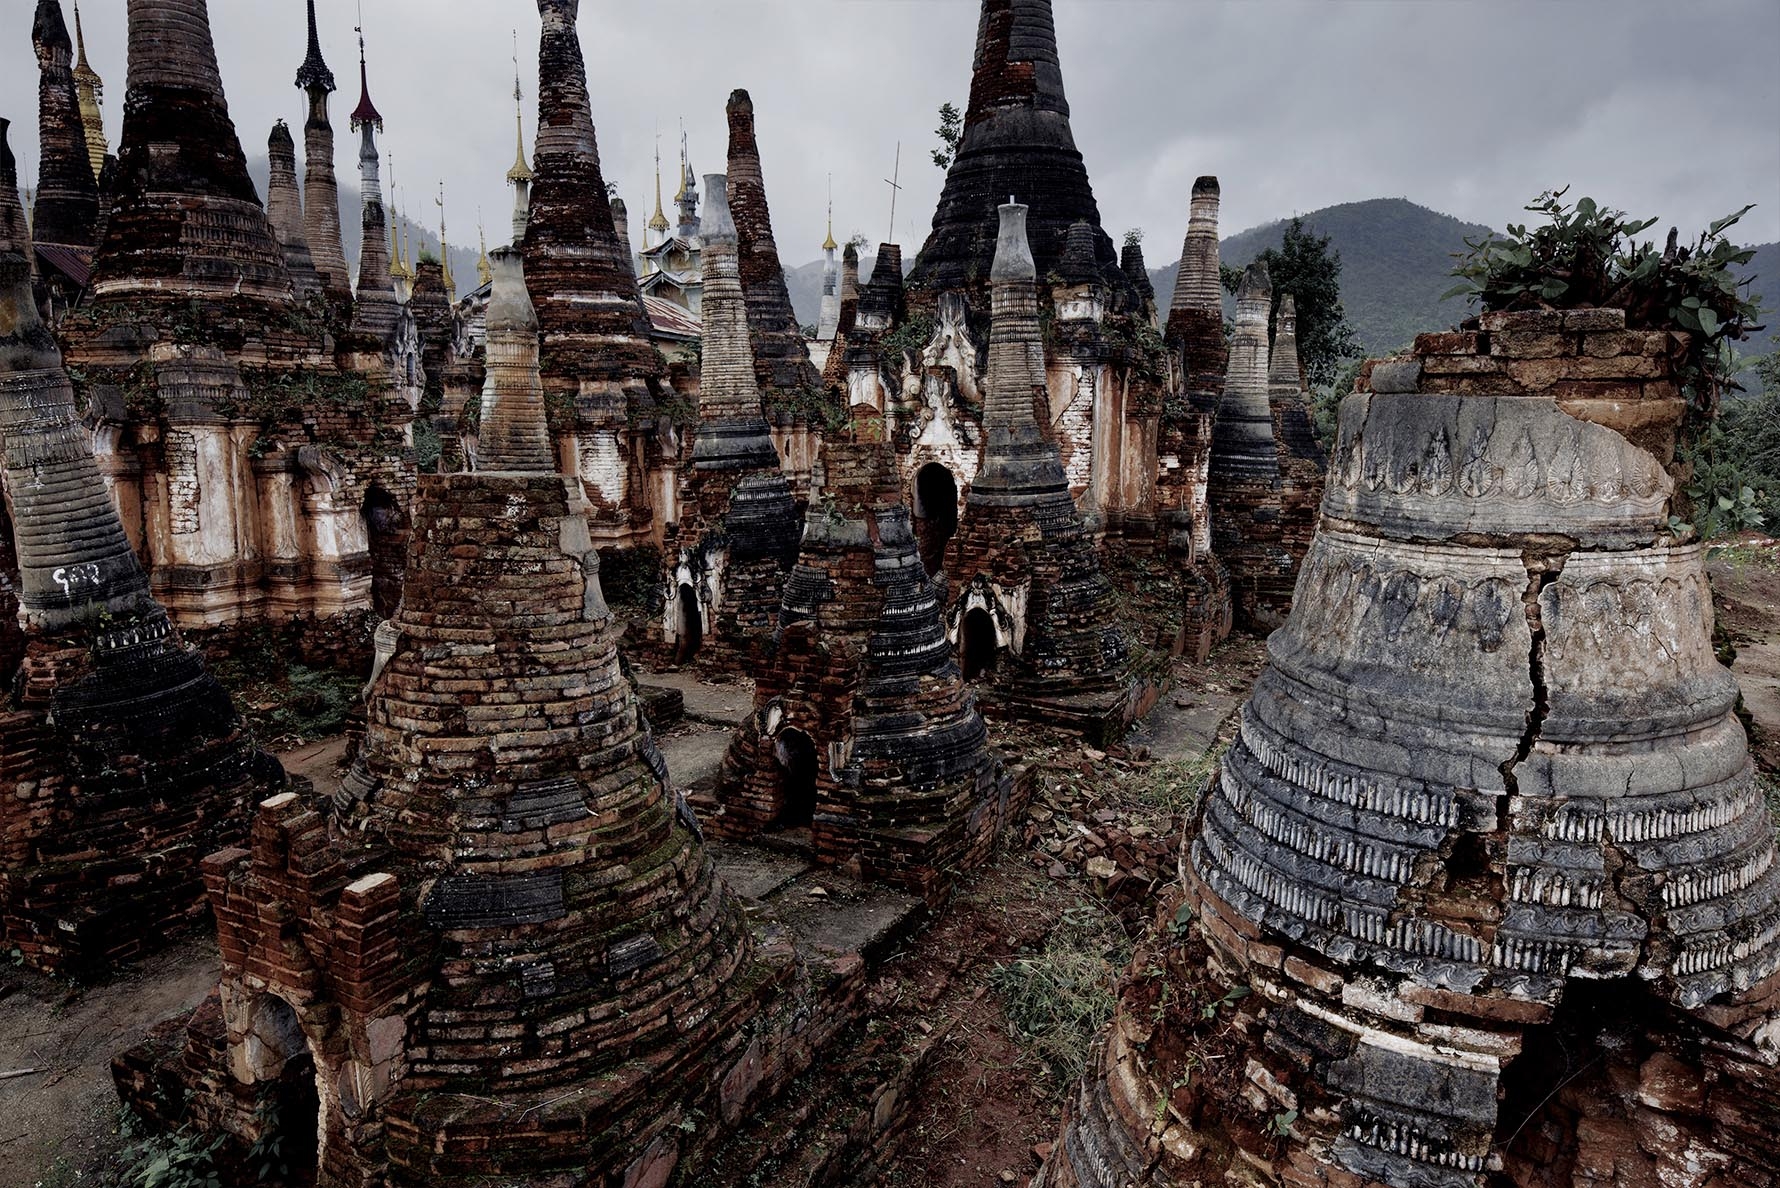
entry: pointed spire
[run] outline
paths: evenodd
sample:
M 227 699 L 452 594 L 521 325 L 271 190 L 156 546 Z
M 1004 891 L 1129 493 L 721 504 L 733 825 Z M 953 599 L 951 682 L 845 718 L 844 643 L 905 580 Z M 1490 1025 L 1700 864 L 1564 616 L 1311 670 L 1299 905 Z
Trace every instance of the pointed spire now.
M 96 180 L 102 171 L 108 147 L 104 133 L 102 111 L 103 81 L 88 61 L 85 45 L 78 0 L 74 0 L 77 58 L 73 72 L 90 163 Z
M 1216 176 L 1207 175 L 1197 178 L 1192 189 L 1188 225 L 1169 313 L 1170 338 L 1180 334 L 1179 314 L 1190 309 L 1222 316 L 1222 301 L 1218 233 L 1220 187 Z
M 320 283 L 306 238 L 301 199 L 296 180 L 294 143 L 287 124 L 281 119 L 275 123 L 268 140 L 268 180 L 266 210 L 274 230 L 284 250 L 285 261 L 298 297 L 303 298 L 320 290 Z
M 355 131 L 365 128 L 373 128 L 379 132 L 383 131 L 383 119 L 372 102 L 368 92 L 368 74 L 362 25 L 356 28 L 360 52 L 361 78 L 361 96 L 357 106 L 350 116 L 350 128 Z
M 445 213 L 445 196 L 444 183 L 442 178 L 439 183 L 439 194 L 436 200 L 440 210 L 439 243 L 440 247 L 439 251 L 442 274 L 442 280 L 448 300 L 456 301 L 456 288 L 449 262 L 449 250 L 447 244 L 447 229 Z
M 33 210 L 34 242 L 88 248 L 96 246 L 99 211 L 98 190 L 73 70 L 73 48 L 58 0 L 38 0 L 32 32 L 39 69 L 39 178 Z
M 101 304 L 114 300 L 188 301 L 210 297 L 287 307 L 294 297 L 282 250 L 263 207 L 224 96 L 205 0 L 128 0 L 128 81 L 114 183 L 109 189 L 108 231 L 93 260 L 92 301 Z
M 834 241 L 832 223 L 832 177 L 830 173 L 827 203 L 827 214 L 825 239 L 822 245 L 822 251 L 830 253 L 836 250 L 839 245 Z
M 512 184 L 528 183 L 535 180 L 534 174 L 526 159 L 523 129 L 523 94 L 518 64 L 517 37 L 515 29 L 514 34 L 514 83 L 513 96 L 515 104 L 516 150 L 515 162 L 506 175 L 507 181 Z
M 664 241 L 671 229 L 664 212 L 662 198 L 659 141 L 659 131 L 656 138 L 655 159 L 655 207 L 647 225 L 650 231 L 656 234 L 656 243 Z
M 302 89 L 330 93 L 337 89 L 335 77 L 323 59 L 320 45 L 314 0 L 307 0 L 307 17 L 308 41 L 307 54 L 296 75 L 296 86 Z
M 492 284 L 492 265 L 486 243 L 485 232 L 479 220 L 478 232 L 479 240 L 479 258 L 477 264 L 479 284 L 484 286 Z
M 340 207 L 334 161 L 334 135 L 328 111 L 329 96 L 336 88 L 336 78 L 322 57 L 313 0 L 308 0 L 308 54 L 296 74 L 295 85 L 305 92 L 310 106 L 304 129 L 305 169 L 302 201 L 305 232 L 313 263 L 329 298 L 342 306 L 352 299 L 351 272 L 345 260 L 340 221 Z
M 1111 240 L 1104 231 L 1090 180 L 1070 126 L 1051 0 L 981 0 L 972 82 L 960 141 L 933 218 L 932 230 L 908 279 L 911 291 L 970 291 L 974 301 L 986 304 L 983 280 L 997 233 L 995 203 L 1014 193 L 1029 205 L 1030 247 L 1041 277 L 1048 276 L 1062 255 L 1069 226 L 1082 220 L 1093 226 L 1096 260 L 1106 284 L 1117 300 L 1129 303 L 1131 297 Z
M 1211 459 L 1211 478 L 1214 490 L 1221 486 L 1221 481 L 1270 480 L 1278 470 L 1268 389 L 1269 362 L 1268 321 L 1271 305 L 1271 287 L 1266 265 L 1260 261 L 1248 265 L 1237 293 L 1234 335 L 1230 339 L 1226 380 L 1223 396 L 1214 426 Z

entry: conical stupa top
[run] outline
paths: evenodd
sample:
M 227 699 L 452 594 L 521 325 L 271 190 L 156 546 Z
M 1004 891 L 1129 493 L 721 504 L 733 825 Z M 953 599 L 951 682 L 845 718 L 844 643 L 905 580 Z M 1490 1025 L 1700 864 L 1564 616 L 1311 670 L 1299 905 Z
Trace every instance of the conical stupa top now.
M 444 184 L 441 179 L 438 203 L 440 210 L 439 251 L 443 285 L 449 300 L 455 300 L 456 288 L 449 262 L 449 251 L 447 245 L 447 227 L 445 213 Z
M 535 176 L 526 158 L 523 131 L 523 111 L 522 102 L 523 96 L 517 64 L 517 55 L 515 55 L 515 81 L 513 94 L 516 106 L 515 120 L 516 132 L 516 156 L 514 164 L 507 173 L 506 178 L 509 183 L 532 182 Z
M 480 285 L 490 285 L 492 281 L 492 266 L 486 243 L 485 231 L 479 224 L 479 245 L 480 253 L 477 265 L 479 281 Z
M 1274 339 L 1270 355 L 1269 374 L 1269 387 L 1287 385 L 1295 389 L 1301 387 L 1302 376 L 1296 341 L 1295 301 L 1291 293 L 1282 295 L 1277 313 Z
M 827 225 L 825 239 L 822 245 L 822 251 L 829 252 L 836 250 L 838 246 L 833 238 L 832 229 L 832 197 L 829 198 L 827 212 Z
M 335 77 L 324 61 L 320 47 L 314 0 L 308 0 L 307 7 L 308 41 L 307 54 L 296 76 L 296 86 L 306 90 L 318 90 L 329 94 L 337 89 Z
M 76 30 L 77 60 L 73 70 L 73 75 L 77 88 L 79 107 L 88 147 L 89 162 L 96 179 L 102 171 L 107 150 L 103 127 L 102 105 L 103 83 L 100 77 L 89 64 L 85 50 L 80 11 L 76 0 L 74 10 Z
M 659 145 L 657 145 L 655 156 L 655 204 L 654 211 L 648 222 L 649 229 L 665 236 L 671 227 L 665 216 L 662 202 Z
M 102 80 L 90 65 L 84 45 L 84 37 L 78 1 L 74 0 L 73 9 L 75 18 L 77 57 L 73 72 L 77 83 L 88 85 L 98 88 L 102 86 Z
M 364 126 L 374 127 L 379 132 L 383 131 L 383 122 L 368 93 L 368 78 L 362 30 L 359 36 L 361 75 L 361 97 L 350 117 L 350 128 L 355 131 Z

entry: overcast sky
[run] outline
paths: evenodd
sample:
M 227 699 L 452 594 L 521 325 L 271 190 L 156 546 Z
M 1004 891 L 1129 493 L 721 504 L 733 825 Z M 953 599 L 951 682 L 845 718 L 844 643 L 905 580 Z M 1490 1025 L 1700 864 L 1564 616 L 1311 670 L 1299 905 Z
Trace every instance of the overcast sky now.
M 1062 63 L 1076 134 L 1109 232 L 1142 226 L 1152 267 L 1178 255 L 1191 179 L 1204 172 L 1221 177 L 1224 233 L 1335 203 L 1382 196 L 1405 198 L 1468 220 L 1501 226 L 1541 189 L 1566 182 L 1606 203 L 1692 230 L 1748 201 L 1760 204 L 1743 223 L 1746 242 L 1780 238 L 1780 2 L 1749 0 L 1056 0 Z M 605 174 L 628 202 L 635 236 L 652 207 L 655 134 L 659 127 L 665 198 L 672 194 L 682 119 L 696 173 L 722 171 L 726 142 L 724 101 L 734 86 L 751 90 L 778 245 L 789 266 L 818 256 L 827 180 L 832 172 L 837 240 L 859 231 L 875 242 L 890 231 L 889 177 L 902 142 L 895 237 L 914 251 L 925 237 L 943 176 L 929 160 L 939 104 L 966 101 L 978 5 L 972 0 L 582 0 L 580 26 Z M 494 243 L 505 241 L 511 198 L 502 178 L 513 157 L 512 30 L 517 29 L 527 138 L 535 127 L 537 16 L 533 0 L 362 0 L 372 88 L 407 213 L 434 224 L 433 193 L 445 181 L 452 242 L 473 244 L 478 209 Z M 282 116 L 300 133 L 304 103 L 292 80 L 304 53 L 303 0 L 210 0 L 211 15 L 230 109 L 250 157 L 263 156 L 270 124 Z M 11 118 L 23 183 L 36 172 L 36 71 L 29 38 L 34 0 L 0 0 L 0 116 Z M 345 117 L 357 100 L 356 0 L 318 0 L 324 53 L 341 86 L 332 103 L 343 179 L 357 168 Z M 115 150 L 125 91 L 125 0 L 82 0 L 89 56 L 106 83 L 105 128 Z

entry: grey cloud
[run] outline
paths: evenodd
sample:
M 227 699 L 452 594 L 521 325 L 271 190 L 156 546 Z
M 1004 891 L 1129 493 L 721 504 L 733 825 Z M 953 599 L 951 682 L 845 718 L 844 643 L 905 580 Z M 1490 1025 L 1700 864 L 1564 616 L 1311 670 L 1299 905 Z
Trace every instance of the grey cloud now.
M 1472 221 L 1503 225 L 1543 187 L 1568 182 L 1616 206 L 1693 229 L 1749 200 L 1760 203 L 1743 232 L 1750 241 L 1780 240 L 1780 73 L 1780 7 L 1769 0 L 1445 0 L 1056 0 L 1061 45 L 1075 128 L 1109 230 L 1145 227 L 1152 264 L 1171 260 L 1184 231 L 1186 189 L 1200 172 L 1220 175 L 1227 232 L 1339 201 L 1399 195 Z M 726 143 L 723 103 L 734 86 L 751 90 L 777 237 L 788 266 L 814 258 L 822 236 L 827 174 L 833 173 L 836 237 L 887 235 L 892 155 L 903 144 L 896 235 L 912 251 L 923 240 L 943 176 L 928 160 L 939 103 L 967 98 L 977 3 L 961 0 L 583 0 L 581 24 L 605 173 L 628 202 L 635 234 L 652 207 L 655 130 L 661 130 L 664 201 L 672 196 L 683 117 L 696 173 L 721 169 Z M 437 182 L 445 181 L 454 242 L 473 243 L 478 209 L 494 243 L 505 239 L 510 193 L 501 180 L 513 156 L 511 31 L 517 27 L 528 142 L 535 118 L 536 7 L 528 0 L 364 0 L 371 83 L 409 215 L 432 224 Z M 249 155 L 259 155 L 274 119 L 302 120 L 301 97 L 291 83 L 304 41 L 301 0 L 210 0 L 230 108 Z M 24 178 L 35 176 L 36 76 L 28 38 L 33 0 L 0 0 L 0 115 L 11 117 Z M 115 144 L 125 91 L 124 0 L 82 0 L 89 52 L 106 83 L 106 127 Z M 340 130 L 357 94 L 354 0 L 319 0 L 325 53 L 342 86 L 333 107 Z M 345 135 L 337 166 L 349 177 L 355 164 Z

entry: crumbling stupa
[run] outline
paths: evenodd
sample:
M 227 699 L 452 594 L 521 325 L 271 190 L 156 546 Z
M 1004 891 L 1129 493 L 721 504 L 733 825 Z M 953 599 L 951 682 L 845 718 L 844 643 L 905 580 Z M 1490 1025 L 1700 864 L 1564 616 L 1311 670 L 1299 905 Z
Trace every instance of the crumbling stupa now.
M 148 578 L 159 602 L 184 626 L 214 626 L 264 618 L 335 617 L 371 604 L 371 571 L 397 542 L 372 532 L 367 509 L 405 506 L 414 479 L 407 429 L 419 392 L 411 319 L 390 299 L 375 319 L 369 287 L 354 316 L 361 332 L 333 333 L 296 299 L 285 251 L 249 176 L 224 95 L 204 0 L 129 0 L 129 93 L 106 232 L 95 256 L 92 293 L 58 328 L 80 381 L 101 470 L 110 482 L 126 533 L 142 555 L 153 559 Z M 294 227 L 289 173 L 280 162 L 281 219 Z M 373 145 L 369 188 L 376 192 Z
M 32 39 L 39 65 L 39 175 L 31 229 L 36 244 L 63 248 L 90 262 L 90 252 L 97 242 L 100 202 L 97 178 L 91 160 L 74 71 L 74 49 L 59 0 L 38 0 L 32 27 Z M 76 293 L 65 295 L 70 302 Z
M 32 966 L 88 980 L 154 948 L 204 915 L 199 859 L 212 848 L 243 836 L 250 804 L 280 787 L 284 778 L 278 763 L 255 748 L 229 697 L 180 640 L 150 590 L 94 460 L 91 434 L 81 423 L 60 354 L 33 301 L 11 154 L 0 152 L 0 432 L 25 634 L 25 653 L 0 710 L 0 921 L 5 945 Z
M 992 271 L 994 306 L 990 338 L 982 461 L 970 485 L 963 517 L 944 566 L 951 584 L 948 629 L 959 642 L 966 678 L 989 677 L 984 700 L 1005 714 L 1037 717 L 1079 729 L 1095 737 L 1113 737 L 1147 706 L 1148 686 L 1132 672 L 1128 645 L 1112 611 L 1112 593 L 1070 494 L 1057 444 L 1042 432 L 1037 416 L 1045 401 L 1034 262 L 1024 235 L 1025 206 L 1009 203 L 1000 208 L 1001 230 Z
M 988 747 L 985 724 L 955 662 L 943 627 L 940 595 L 922 566 L 894 458 L 877 419 L 867 418 L 849 441 L 828 438 L 822 447 L 822 486 L 813 494 L 796 567 L 787 579 L 772 654 L 755 687 L 754 710 L 732 741 L 716 785 L 708 826 L 722 836 L 746 838 L 767 830 L 808 826 L 818 860 L 898 885 L 937 905 L 960 872 L 986 858 L 1005 814 L 1009 783 Z
M 538 309 L 544 353 L 543 381 L 554 405 L 573 410 L 567 417 L 553 413 L 553 431 L 593 507 L 591 528 L 601 546 L 646 544 L 656 531 L 649 474 L 662 470 L 663 455 L 677 455 L 678 441 L 655 438 L 655 394 L 665 375 L 665 364 L 655 348 L 626 245 L 617 236 L 601 169 L 577 27 L 579 0 L 537 0 L 541 20 L 537 141 L 528 179 L 509 174 L 519 188 L 529 186 L 529 213 L 525 216 L 523 246 Z
M 789 485 L 762 411 L 736 254 L 737 233 L 728 208 L 724 175 L 706 175 L 706 202 L 701 228 L 705 288 L 702 315 L 704 342 L 692 463 L 680 476 L 679 518 L 666 543 L 667 568 L 660 631 L 666 648 L 682 663 L 702 654 L 715 663 L 736 666 L 764 656 L 774 634 L 785 577 L 796 559 L 800 528 Z
M 1158 520 L 1168 554 L 1180 577 L 1183 623 L 1179 651 L 1203 663 L 1217 642 L 1227 637 L 1234 621 L 1229 573 L 1212 549 L 1212 524 L 1208 488 L 1213 422 L 1223 394 L 1228 355 L 1224 332 L 1218 234 L 1220 191 L 1216 176 L 1200 176 L 1192 187 L 1187 230 L 1164 331 L 1173 400 L 1166 402 L 1159 430 Z
M 406 595 L 372 694 L 359 771 L 331 816 L 292 794 L 262 804 L 249 849 L 222 850 L 205 861 L 224 962 L 223 982 L 209 1002 L 118 1062 L 119 1085 L 136 1110 L 158 1120 L 188 1117 L 211 1134 L 320 1136 L 310 1148 L 324 1184 L 427 1186 L 665 1183 L 681 1152 L 703 1136 L 693 1118 L 736 1112 L 784 1065 L 749 1042 L 746 1025 L 792 974 L 786 962 L 763 966 L 655 752 L 619 662 L 578 481 L 556 470 L 544 421 L 536 325 L 518 250 L 493 251 L 494 287 L 487 313 L 490 353 L 478 472 L 422 477 Z
M 1269 657 L 1182 865 L 1186 900 L 1138 961 L 1040 1184 L 1046 1188 L 1211 1182 L 1237 1176 L 1300 1185 L 1767 1184 L 1780 1174 L 1780 881 L 1773 831 L 1735 714 L 1737 685 L 1715 659 L 1703 546 L 1670 534 L 1676 487 L 1669 470 L 1681 415 L 1669 330 L 1629 330 L 1617 309 L 1486 314 L 1478 331 L 1419 336 L 1411 356 L 1371 365 L 1344 404 L 1321 516 L 1289 621 L 1269 639 Z
M 340 226 L 339 203 L 334 160 L 334 136 L 328 109 L 328 96 L 337 89 L 336 79 L 322 56 L 313 0 L 307 0 L 308 51 L 296 75 L 296 86 L 304 92 L 309 104 L 304 129 L 305 176 L 302 202 L 305 238 L 321 282 L 329 300 L 344 308 L 351 298 L 351 276 L 344 258 Z

